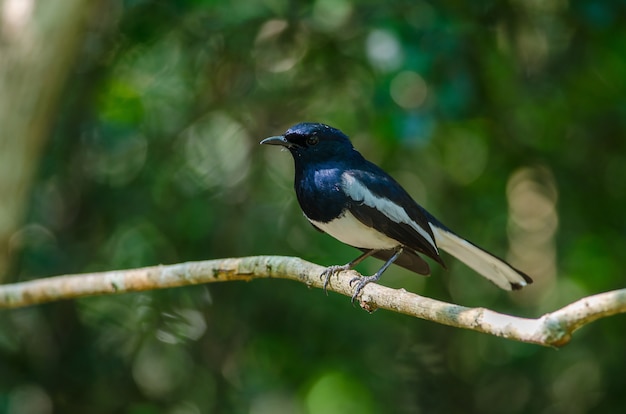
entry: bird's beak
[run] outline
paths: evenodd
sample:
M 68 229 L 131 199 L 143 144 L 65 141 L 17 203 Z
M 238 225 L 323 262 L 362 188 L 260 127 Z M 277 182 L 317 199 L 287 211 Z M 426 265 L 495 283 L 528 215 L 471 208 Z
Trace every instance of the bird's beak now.
M 284 136 L 273 136 L 262 140 L 259 144 L 276 145 L 282 146 L 284 147 L 288 147 L 292 145 L 286 140 Z

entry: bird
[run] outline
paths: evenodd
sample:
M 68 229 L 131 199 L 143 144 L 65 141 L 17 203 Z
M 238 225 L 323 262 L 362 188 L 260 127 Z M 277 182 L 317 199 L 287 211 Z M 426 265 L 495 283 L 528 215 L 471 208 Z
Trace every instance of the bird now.
M 374 257 L 384 261 L 382 267 L 371 276 L 358 276 L 351 279 L 349 285 L 353 288 L 352 303 L 359 296 L 366 285 L 377 281 L 392 263 L 421 275 L 430 275 L 430 267 L 422 255 L 447 268 L 441 256 L 441 250 L 445 251 L 458 259 L 500 288 L 510 291 L 520 289 L 534 281 L 529 276 L 508 263 L 455 233 L 416 202 L 398 182 L 378 166 L 364 158 L 353 146 L 348 136 L 338 129 L 322 123 L 301 122 L 291 127 L 281 135 L 265 138 L 259 144 L 281 146 L 290 152 L 294 161 L 294 187 L 297 199 L 304 215 L 314 228 L 331 236 L 343 243 L 361 250 L 362 254 L 344 265 L 331 265 L 320 274 L 325 292 L 332 276 L 344 271 L 352 269 L 368 257 Z

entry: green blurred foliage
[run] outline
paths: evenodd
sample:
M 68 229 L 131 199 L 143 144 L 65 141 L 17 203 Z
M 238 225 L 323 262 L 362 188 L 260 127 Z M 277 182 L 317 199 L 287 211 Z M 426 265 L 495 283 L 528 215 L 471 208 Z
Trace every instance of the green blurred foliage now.
M 514 255 L 537 280 L 527 293 L 505 294 L 450 258 L 447 273 L 436 267 L 428 280 L 394 268 L 380 282 L 442 299 L 534 317 L 586 295 L 625 286 L 620 256 L 626 247 L 623 211 L 626 199 L 626 9 L 624 1 L 498 1 L 460 2 L 319 0 L 310 2 L 271 0 L 246 2 L 126 0 L 102 12 L 100 30 L 93 31 L 65 89 L 61 109 L 33 189 L 28 221 L 14 239 L 21 252 L 13 268 L 14 281 L 64 274 L 214 258 L 265 254 L 294 255 L 322 264 L 344 263 L 355 257 L 356 251 L 314 231 L 301 215 L 292 190 L 292 167 L 289 155 L 256 143 L 300 121 L 321 121 L 343 129 L 362 153 L 397 177 L 419 201 L 461 234 L 504 256 L 509 241 Z M 626 402 L 624 317 L 614 317 L 583 328 L 561 352 L 454 329 L 382 311 L 370 315 L 350 305 L 349 299 L 286 281 L 263 280 L 77 300 L 0 313 L 0 413 L 126 413 L 130 414 L 408 412 L 553 413 L 622 412 Z M 372 273 L 380 263 L 369 260 L 359 269 Z M 516 194 L 515 176 L 530 189 Z M 517 213 L 532 220 L 515 223 Z

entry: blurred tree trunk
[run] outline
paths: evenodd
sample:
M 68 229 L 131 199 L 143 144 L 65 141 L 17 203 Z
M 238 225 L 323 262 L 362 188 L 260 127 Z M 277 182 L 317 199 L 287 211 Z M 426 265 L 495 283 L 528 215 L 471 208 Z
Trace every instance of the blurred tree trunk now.
M 41 151 L 48 136 L 57 110 L 60 92 L 83 43 L 85 27 L 91 10 L 97 2 L 86 0 L 0 0 L 0 282 L 5 277 L 11 254 L 10 238 L 19 227 L 25 215 L 27 199 L 33 178 L 37 169 Z

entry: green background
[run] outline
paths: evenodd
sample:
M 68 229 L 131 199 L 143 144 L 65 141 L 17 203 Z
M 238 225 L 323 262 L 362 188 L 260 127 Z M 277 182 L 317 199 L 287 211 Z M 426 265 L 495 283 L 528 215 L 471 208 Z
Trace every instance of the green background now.
M 83 51 L 72 67 L 38 171 L 8 282 L 65 274 L 238 256 L 291 255 L 325 265 L 346 263 L 359 252 L 313 230 L 300 213 L 292 187 L 292 159 L 287 153 L 257 143 L 301 121 L 323 122 L 344 130 L 362 154 L 395 176 L 419 202 L 460 234 L 513 262 L 537 279 L 535 284 L 521 293 L 504 293 L 447 255 L 448 272 L 433 264 L 433 277 L 423 278 L 392 266 L 380 283 L 468 306 L 479 306 L 534 318 L 587 295 L 624 287 L 626 172 L 626 7 L 625 1 L 494 1 L 460 2 L 318 0 L 314 2 L 264 1 L 125 1 L 99 9 L 101 24 L 85 34 Z M 579 330 L 569 345 L 559 351 L 447 327 L 385 311 L 369 314 L 350 304 L 349 298 L 284 280 L 255 280 L 77 300 L 0 312 L 0 413 L 378 413 L 621 413 L 626 405 L 626 338 L 623 315 L 603 320 Z M 371 258 L 358 268 L 368 275 L 381 263 Z

